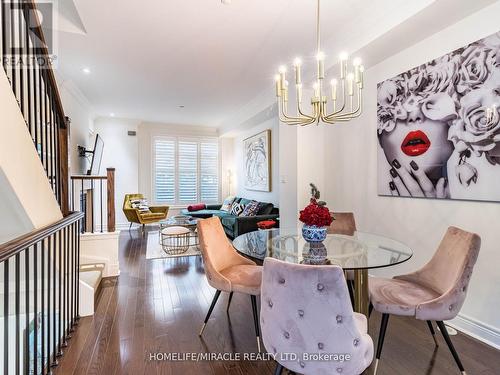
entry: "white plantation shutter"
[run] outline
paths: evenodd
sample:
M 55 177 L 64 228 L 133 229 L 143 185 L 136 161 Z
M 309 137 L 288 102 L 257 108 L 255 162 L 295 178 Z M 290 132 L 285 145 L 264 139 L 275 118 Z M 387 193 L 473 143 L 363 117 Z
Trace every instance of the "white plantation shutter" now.
M 175 203 L 175 181 L 176 163 L 175 159 L 176 143 L 174 139 L 156 139 L 154 145 L 154 172 L 155 202 L 162 202 Z
M 218 154 L 218 143 L 214 142 L 200 142 L 200 177 L 201 181 L 200 188 L 201 202 L 217 202 L 219 194 L 219 184 L 218 173 L 219 169 Z
M 160 137 L 155 139 L 154 146 L 153 170 L 154 169 L 153 194 L 156 202 L 164 202 L 172 204 L 185 205 L 199 202 L 210 203 L 215 203 L 219 201 L 219 146 L 216 138 L 207 138 L 203 139 L 189 138 Z
M 178 192 L 179 190 L 178 202 L 182 204 L 188 203 L 198 202 L 198 196 L 197 192 L 198 188 L 198 142 L 190 142 L 180 141 L 178 144 Z

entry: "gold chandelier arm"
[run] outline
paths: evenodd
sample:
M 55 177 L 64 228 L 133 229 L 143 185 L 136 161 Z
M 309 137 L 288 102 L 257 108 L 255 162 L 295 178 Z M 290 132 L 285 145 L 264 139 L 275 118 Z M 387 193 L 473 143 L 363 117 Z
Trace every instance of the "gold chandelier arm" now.
M 328 121 L 335 121 L 348 120 L 359 116 L 362 112 L 363 101 L 362 90 L 361 88 L 358 88 L 358 93 L 357 97 L 358 97 L 356 109 L 346 113 L 341 113 L 338 111 L 334 112 L 331 114 L 325 116 L 324 118 Z M 351 106 L 352 108 L 352 103 Z
M 308 115 L 304 113 L 303 112 L 301 108 L 300 102 L 297 99 L 297 105 L 298 113 L 305 119 L 312 120 L 314 123 L 315 117 L 313 113 L 313 116 Z
M 279 98 L 278 97 L 279 112 L 279 119 L 280 121 L 289 125 L 300 125 L 304 123 L 305 121 L 309 120 L 304 118 L 298 117 L 291 117 L 287 115 L 287 111 L 285 102 L 283 97 Z

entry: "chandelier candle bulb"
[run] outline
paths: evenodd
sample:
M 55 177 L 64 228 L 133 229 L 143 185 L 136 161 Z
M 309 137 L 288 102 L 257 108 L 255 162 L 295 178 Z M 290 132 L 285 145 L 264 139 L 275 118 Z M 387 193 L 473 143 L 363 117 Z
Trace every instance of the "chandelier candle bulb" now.
M 331 82 L 331 90 L 332 100 L 335 101 L 337 100 L 337 81 L 336 79 L 332 79 Z
M 296 58 L 294 61 L 295 76 L 296 84 L 301 84 L 301 66 L 302 62 L 301 62 L 300 58 Z
M 280 75 L 275 75 L 276 90 L 276 95 L 277 97 L 281 97 L 281 82 Z
M 298 84 L 296 85 L 297 99 L 298 103 L 302 103 L 302 84 Z
M 349 96 L 353 96 L 354 94 L 354 75 L 351 73 L 350 72 L 347 76 L 348 90 L 348 94 Z
M 363 89 L 364 85 L 364 70 L 365 70 L 363 65 L 362 64 L 359 68 L 360 80 L 358 83 L 358 85 L 359 89 Z

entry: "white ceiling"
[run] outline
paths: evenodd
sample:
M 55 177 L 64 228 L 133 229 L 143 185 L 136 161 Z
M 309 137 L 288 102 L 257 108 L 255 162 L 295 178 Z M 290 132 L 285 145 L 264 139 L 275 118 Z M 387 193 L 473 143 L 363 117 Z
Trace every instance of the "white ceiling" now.
M 292 61 L 297 53 L 312 66 L 315 46 L 315 0 L 233 0 L 231 5 L 224 5 L 218 0 L 145 0 L 141 2 L 126 0 L 74 0 L 75 7 L 63 6 L 65 27 L 59 30 L 58 67 L 60 75 L 76 84 L 91 103 L 97 115 L 104 116 L 115 113 L 117 117 L 131 118 L 154 122 L 217 126 L 240 108 L 257 97 L 266 89 L 273 90 L 272 77 L 279 64 Z M 414 14 L 431 4 L 435 0 L 322 0 L 323 38 L 328 61 L 332 66 L 341 50 L 358 50 Z M 89 67 L 92 73 L 87 75 L 82 72 L 83 67 Z M 76 19 L 73 29 L 67 24 Z

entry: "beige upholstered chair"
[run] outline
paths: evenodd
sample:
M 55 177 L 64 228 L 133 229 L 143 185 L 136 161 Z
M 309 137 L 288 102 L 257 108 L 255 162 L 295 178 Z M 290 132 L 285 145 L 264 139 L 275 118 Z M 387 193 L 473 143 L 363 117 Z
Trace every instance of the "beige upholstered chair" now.
M 375 371 L 376 372 L 381 353 L 388 321 L 390 314 L 405 316 L 412 316 L 419 320 L 426 321 L 437 345 L 432 321 L 436 322 L 461 372 L 465 375 L 465 370 L 451 341 L 443 321 L 452 319 L 457 316 L 465 300 L 469 281 L 480 249 L 481 241 L 479 236 L 451 226 L 447 231 L 440 245 L 432 259 L 421 269 L 413 273 L 394 277 L 393 279 L 371 278 L 369 284 L 371 302 L 375 310 L 383 314 L 377 349 Z
M 351 212 L 340 212 L 336 213 L 332 212 L 331 213 L 334 219 L 327 231 L 328 234 L 338 234 L 350 236 L 354 235 L 356 231 L 356 224 L 354 214 Z M 354 271 L 348 269 L 345 273 L 348 285 L 351 301 L 354 305 Z
M 337 266 L 323 266 L 291 264 L 272 258 L 265 258 L 261 294 L 261 305 L 260 320 L 264 345 L 268 352 L 276 355 L 277 365 L 275 374 L 281 374 L 283 367 L 300 374 L 315 375 L 332 374 L 353 375 L 361 374 L 370 364 L 373 358 L 373 341 L 367 333 L 367 320 L 365 316 L 354 312 L 350 303 L 346 284 L 342 269 Z M 341 357 L 334 355 L 345 355 L 344 361 Z M 314 358 L 321 355 L 328 357 Z
M 262 267 L 258 266 L 252 261 L 238 254 L 227 238 L 219 218 L 216 217 L 205 219 L 199 219 L 197 226 L 200 246 L 205 266 L 205 271 L 209 284 L 216 289 L 216 292 L 199 335 L 201 336 L 204 330 L 217 301 L 222 291 L 230 293 L 230 299 L 233 292 L 238 292 L 250 295 L 251 300 L 257 340 L 258 349 L 260 353 L 260 330 L 258 322 L 258 316 L 256 296 L 260 294 L 260 290 L 262 273 Z
M 327 233 L 332 234 L 341 234 L 351 236 L 356 232 L 356 225 L 354 215 L 353 213 L 349 212 L 342 213 L 338 212 L 339 213 L 331 213 L 334 218 L 332 224 L 328 228 Z

